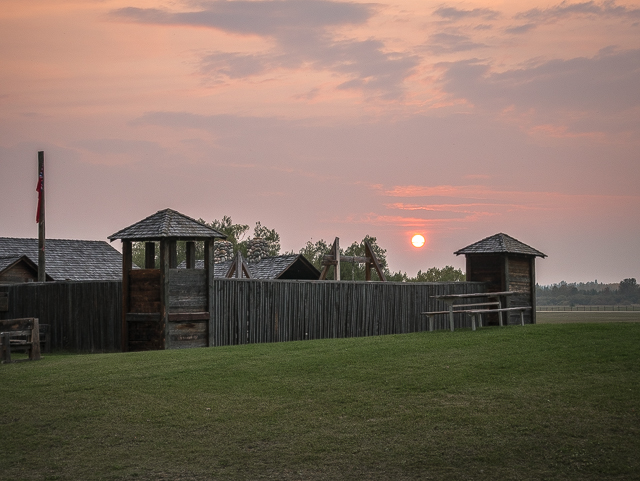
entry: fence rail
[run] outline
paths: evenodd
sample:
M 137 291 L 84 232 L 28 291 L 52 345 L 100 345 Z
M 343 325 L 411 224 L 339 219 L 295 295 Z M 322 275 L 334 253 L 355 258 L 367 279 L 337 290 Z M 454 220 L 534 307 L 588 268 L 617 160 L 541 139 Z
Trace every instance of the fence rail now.
M 421 312 L 447 309 L 444 303 L 432 297 L 437 295 L 485 292 L 485 284 L 476 282 L 426 283 L 401 283 L 269 280 L 243 279 L 215 279 L 214 283 L 213 330 L 213 344 L 217 346 L 225 345 L 409 333 L 428 330 L 427 319 Z M 0 286 L 0 297 L 5 297 L 0 309 L 0 319 L 35 317 L 43 324 L 50 324 L 52 348 L 86 352 L 108 352 L 121 350 L 122 326 L 121 318 L 122 286 L 121 281 L 67 282 L 34 283 Z M 471 328 L 469 316 L 456 315 L 455 328 Z M 435 329 L 448 329 L 448 315 L 435 318 Z
M 640 305 L 593 305 L 595 306 L 588 305 L 583 306 L 537 306 L 537 312 L 564 311 L 583 311 L 587 312 L 592 311 L 610 312 L 619 311 L 640 311 Z

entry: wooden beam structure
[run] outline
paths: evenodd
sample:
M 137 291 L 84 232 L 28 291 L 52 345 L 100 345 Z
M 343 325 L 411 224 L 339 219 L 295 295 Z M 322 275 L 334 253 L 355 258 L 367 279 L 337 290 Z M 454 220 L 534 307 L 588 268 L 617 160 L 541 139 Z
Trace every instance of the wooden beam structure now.
M 248 279 L 252 278 L 247 262 L 244 259 L 241 252 L 237 250 L 234 260 L 230 266 L 225 277 L 228 278 L 243 278 L 243 277 Z
M 320 276 L 320 280 L 325 280 L 327 276 L 330 267 L 334 265 L 335 271 L 334 280 L 340 280 L 340 266 L 341 262 L 348 262 L 356 264 L 365 264 L 365 277 L 366 281 L 371 281 L 371 273 L 372 267 L 376 271 L 381 281 L 386 281 L 386 277 L 383 271 L 370 243 L 366 239 L 364 242 L 365 252 L 365 256 L 344 256 L 340 255 L 339 238 L 336 237 L 329 254 L 323 256 L 322 264 L 323 268 Z

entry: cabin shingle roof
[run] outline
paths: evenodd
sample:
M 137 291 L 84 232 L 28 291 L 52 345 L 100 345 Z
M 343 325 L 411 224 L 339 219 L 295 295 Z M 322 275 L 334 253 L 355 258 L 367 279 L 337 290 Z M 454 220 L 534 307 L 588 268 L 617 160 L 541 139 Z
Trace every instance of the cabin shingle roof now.
M 546 257 L 543 253 L 531 247 L 504 233 L 500 233 L 481 240 L 453 253 L 457 255 L 464 254 L 488 254 L 501 253 L 520 254 L 533 256 Z
M 253 279 L 277 279 L 297 261 L 308 264 L 309 270 L 319 277 L 320 273 L 310 262 L 305 263 L 306 259 L 298 261 L 300 254 L 289 254 L 263 258 L 256 262 L 247 263 Z M 214 263 L 214 278 L 224 278 L 232 265 L 233 259 Z M 204 268 L 204 260 L 196 260 L 195 267 L 200 269 Z M 183 261 L 177 268 L 184 268 L 187 264 Z
M 122 274 L 122 256 L 117 250 L 104 241 L 71 240 L 63 239 L 46 239 L 45 248 L 46 274 L 53 280 L 72 280 L 76 281 L 93 280 L 121 280 Z M 0 237 L 0 258 L 7 258 L 25 256 L 34 264 L 38 266 L 38 239 L 32 238 L 10 238 Z
M 138 222 L 115 233 L 107 238 L 111 241 L 117 239 L 133 241 L 157 240 L 169 238 L 179 240 L 189 240 L 213 238 L 217 238 L 226 239 L 226 236 L 218 231 L 199 222 L 192 218 L 171 209 L 164 209 Z

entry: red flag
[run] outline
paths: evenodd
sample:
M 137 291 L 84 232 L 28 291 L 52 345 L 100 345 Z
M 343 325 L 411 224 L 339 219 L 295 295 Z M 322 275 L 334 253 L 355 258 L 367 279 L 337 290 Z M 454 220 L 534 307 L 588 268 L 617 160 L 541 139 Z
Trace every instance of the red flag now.
M 36 219 L 36 223 L 40 222 L 41 211 L 42 199 L 42 194 L 44 186 L 44 180 L 43 171 L 40 171 L 37 185 L 36 190 L 37 193 L 38 191 L 38 201 Z

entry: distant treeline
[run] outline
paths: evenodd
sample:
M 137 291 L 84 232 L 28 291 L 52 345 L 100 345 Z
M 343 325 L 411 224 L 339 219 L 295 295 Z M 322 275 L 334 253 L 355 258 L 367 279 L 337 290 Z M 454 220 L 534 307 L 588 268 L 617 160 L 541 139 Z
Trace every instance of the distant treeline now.
M 605 284 L 596 282 L 580 283 L 567 283 L 563 281 L 558 284 L 543 286 L 537 285 L 536 289 L 537 305 L 544 306 L 562 305 L 566 306 L 579 305 L 614 305 L 635 304 L 640 303 L 640 287 L 637 283 L 635 278 L 626 278 L 619 283 L 609 284 Z

